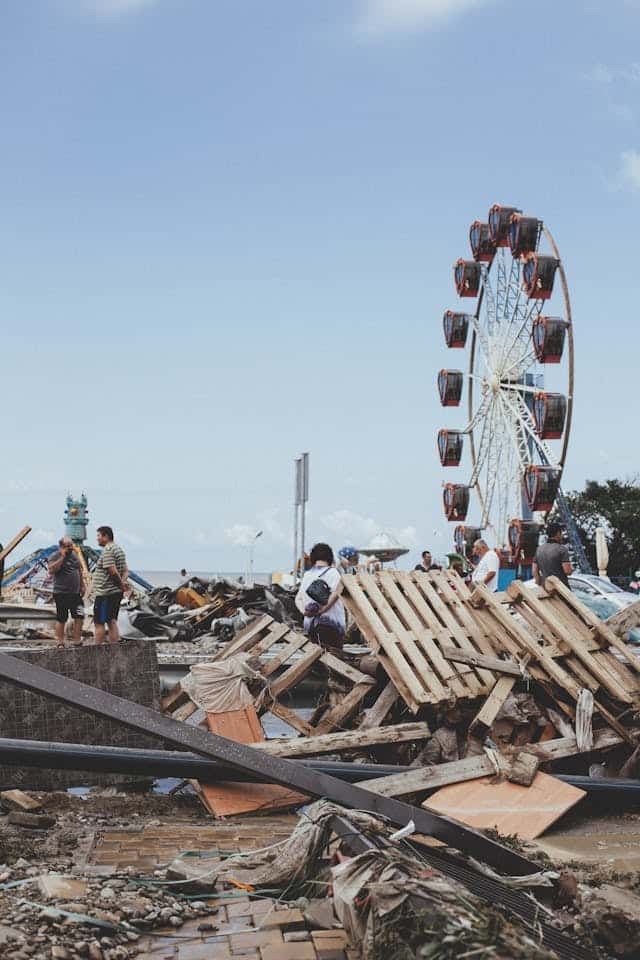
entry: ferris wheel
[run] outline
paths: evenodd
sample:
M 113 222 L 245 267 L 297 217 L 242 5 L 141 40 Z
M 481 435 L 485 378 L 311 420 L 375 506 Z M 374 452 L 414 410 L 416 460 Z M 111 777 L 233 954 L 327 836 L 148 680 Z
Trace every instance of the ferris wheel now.
M 459 259 L 454 266 L 455 287 L 459 298 L 476 299 L 476 311 L 446 310 L 443 320 L 445 343 L 451 350 L 468 348 L 467 370 L 441 369 L 438 375 L 439 398 L 443 407 L 459 407 L 466 381 L 468 420 L 457 429 L 443 428 L 438 432 L 438 450 L 442 466 L 448 469 L 464 464 L 468 470 L 466 482 L 446 482 L 442 490 L 446 519 L 459 523 L 454 536 L 461 552 L 483 530 L 489 530 L 498 548 L 507 548 L 520 563 L 531 562 L 541 525 L 558 498 L 564 506 L 560 485 L 570 437 L 574 376 L 574 357 L 570 297 L 565 273 L 554 238 L 542 221 L 513 207 L 494 204 L 489 211 L 487 222 L 473 221 L 470 230 L 471 259 Z M 464 526 L 474 490 L 477 510 L 474 527 Z

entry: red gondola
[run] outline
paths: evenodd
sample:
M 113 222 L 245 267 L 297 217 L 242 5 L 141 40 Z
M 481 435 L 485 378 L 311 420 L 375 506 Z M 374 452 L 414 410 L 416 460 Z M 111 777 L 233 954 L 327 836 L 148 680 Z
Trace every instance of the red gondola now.
M 454 430 L 441 429 L 438 433 L 438 450 L 442 466 L 450 467 L 459 465 L 461 459 L 463 446 L 463 435 L 460 431 Z
M 457 294 L 461 297 L 476 297 L 479 291 L 481 279 L 481 265 L 475 261 L 466 261 L 461 258 L 454 263 L 454 278 Z
M 533 415 L 537 432 L 542 439 L 558 439 L 563 435 L 567 410 L 567 403 L 565 395 L 554 393 L 539 392 L 533 395 Z
M 538 545 L 541 525 L 531 521 L 526 521 L 519 519 L 513 519 L 509 525 L 508 532 L 508 541 L 513 559 L 520 564 L 530 565 L 533 561 Z
M 470 230 L 470 244 L 473 256 L 475 261 L 491 263 L 496 251 L 496 247 L 489 234 L 489 225 L 477 220 L 472 223 Z
M 559 262 L 555 257 L 547 256 L 542 256 L 536 253 L 531 253 L 526 256 L 523 268 L 523 288 L 530 299 L 548 300 L 552 296 L 555 275 Z
M 489 236 L 491 240 L 495 245 L 504 247 L 509 246 L 509 233 L 510 221 L 513 214 L 522 213 L 517 208 L 509 207 L 505 207 L 495 203 L 490 209 L 488 217 Z
M 466 558 L 470 558 L 472 554 L 473 546 L 476 540 L 480 538 L 482 532 L 481 528 L 460 525 L 455 528 L 454 533 L 454 542 L 459 553 Z
M 443 325 L 445 340 L 448 347 L 457 348 L 465 348 L 469 325 L 469 319 L 468 315 L 447 310 L 444 314 L 443 319 Z
M 469 505 L 470 487 L 461 484 L 447 483 L 443 489 L 443 502 L 445 515 L 448 521 L 458 521 L 465 520 Z
M 523 484 L 524 492 L 529 506 L 532 511 L 548 512 L 552 507 L 560 484 L 561 470 L 550 466 L 536 465 L 528 465 L 524 470 Z
M 458 406 L 460 402 L 463 385 L 463 372 L 456 370 L 451 370 L 441 369 L 438 375 L 438 389 L 442 406 Z
M 514 257 L 519 257 L 529 253 L 534 252 L 537 248 L 543 223 L 536 218 L 529 217 L 525 217 L 517 213 L 513 213 L 510 219 L 509 232 L 509 246 Z
M 545 316 L 539 316 L 534 320 L 532 333 L 534 349 L 539 363 L 559 363 L 562 357 L 569 322 L 563 319 Z

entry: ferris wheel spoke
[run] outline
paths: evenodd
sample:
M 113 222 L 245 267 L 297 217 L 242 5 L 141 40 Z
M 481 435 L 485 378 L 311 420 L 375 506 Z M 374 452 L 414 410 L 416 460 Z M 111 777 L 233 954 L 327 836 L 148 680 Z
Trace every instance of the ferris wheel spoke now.
M 559 466 L 557 459 L 549 446 L 538 434 L 531 412 L 523 399 L 516 394 L 507 398 L 501 391 L 500 395 L 503 404 L 509 408 L 522 429 L 524 437 L 524 450 L 522 461 L 524 466 L 533 461 L 532 450 L 537 453 L 539 462 L 548 464 L 552 466 Z

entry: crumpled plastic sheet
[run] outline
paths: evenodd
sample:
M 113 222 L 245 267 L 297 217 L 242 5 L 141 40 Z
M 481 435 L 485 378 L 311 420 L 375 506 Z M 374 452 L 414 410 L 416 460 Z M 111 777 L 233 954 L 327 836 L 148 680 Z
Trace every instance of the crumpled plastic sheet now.
M 288 885 L 293 881 L 301 882 L 314 876 L 317 862 L 328 843 L 330 832 L 330 819 L 335 815 L 346 817 L 356 829 L 372 833 L 379 833 L 386 828 L 370 814 L 353 810 L 348 810 L 327 800 L 320 800 L 305 808 L 297 825 L 290 837 L 286 840 L 263 849 L 227 858 L 211 876 L 216 880 L 233 880 L 259 887 L 267 884 L 271 887 Z
M 247 654 L 241 653 L 227 659 L 192 666 L 189 675 L 181 681 L 182 688 L 187 692 L 196 705 L 210 713 L 225 713 L 255 704 L 254 699 L 247 686 L 247 681 L 253 679 L 261 679 L 261 675 L 252 664 L 252 658 Z

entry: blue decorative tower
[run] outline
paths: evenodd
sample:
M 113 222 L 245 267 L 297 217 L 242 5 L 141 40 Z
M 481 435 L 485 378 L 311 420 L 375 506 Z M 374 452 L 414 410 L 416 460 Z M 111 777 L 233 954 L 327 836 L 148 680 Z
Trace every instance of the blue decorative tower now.
M 65 526 L 65 534 L 71 538 L 75 544 L 81 545 L 87 539 L 88 510 L 87 495 L 83 493 L 79 499 L 75 499 L 68 493 L 66 500 L 66 507 L 64 516 Z

